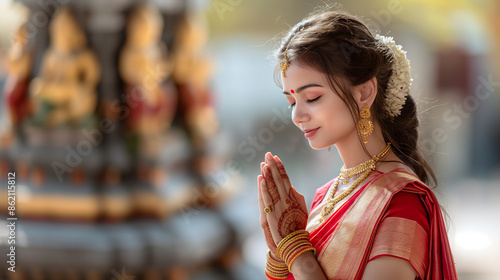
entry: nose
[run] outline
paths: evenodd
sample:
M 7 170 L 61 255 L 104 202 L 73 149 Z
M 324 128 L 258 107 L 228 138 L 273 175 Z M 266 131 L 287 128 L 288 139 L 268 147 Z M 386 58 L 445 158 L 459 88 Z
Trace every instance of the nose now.
M 304 106 L 298 102 L 296 102 L 296 104 L 292 112 L 292 120 L 297 127 L 301 128 L 300 124 L 301 124 L 310 120 L 310 116 L 307 110 L 306 106 Z

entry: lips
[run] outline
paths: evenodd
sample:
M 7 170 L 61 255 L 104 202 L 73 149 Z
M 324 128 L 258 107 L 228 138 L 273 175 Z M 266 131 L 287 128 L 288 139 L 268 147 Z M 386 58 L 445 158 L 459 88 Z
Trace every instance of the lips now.
M 319 127 L 314 129 L 307 129 L 302 131 L 305 133 L 305 137 L 308 138 L 309 138 L 313 137 L 316 133 L 318 131 Z

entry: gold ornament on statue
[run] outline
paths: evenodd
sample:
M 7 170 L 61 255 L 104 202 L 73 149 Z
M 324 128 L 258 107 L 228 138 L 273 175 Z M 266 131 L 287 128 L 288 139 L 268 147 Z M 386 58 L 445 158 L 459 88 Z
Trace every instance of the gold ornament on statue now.
M 182 116 L 185 120 L 186 125 L 188 130 L 196 147 L 202 147 L 204 142 L 210 139 L 216 134 L 219 125 L 217 120 L 216 111 L 210 102 L 211 98 L 210 89 L 211 79 L 214 68 L 214 64 L 207 54 L 205 47 L 208 39 L 206 26 L 197 17 L 188 16 L 180 21 L 173 49 L 173 58 L 174 62 L 173 79 L 180 85 L 179 90 L 179 95 L 189 97 L 182 100 L 184 114 Z
M 155 6 L 149 4 L 145 4 L 136 7 L 132 10 L 127 23 L 126 41 L 119 57 L 119 73 L 125 84 L 125 95 L 130 113 L 125 120 L 128 130 L 142 139 L 156 139 L 170 126 L 175 113 L 177 101 L 177 92 L 169 79 L 172 73 L 172 61 L 167 58 L 169 53 L 167 47 L 161 40 L 161 36 L 164 24 L 161 14 Z M 158 150 L 151 145 L 147 145 L 152 149 L 151 154 L 157 154 Z M 141 98 L 133 98 L 139 93 Z
M 374 128 L 373 124 L 369 119 L 371 115 L 370 112 L 369 107 L 365 104 L 360 112 L 360 117 L 362 118 L 358 121 L 357 126 L 357 128 L 358 132 L 362 139 L 363 143 L 367 143 L 368 142 L 366 138 L 373 132 L 373 128 Z
M 44 54 L 39 75 L 31 81 L 29 88 L 30 96 L 33 106 L 32 119 L 37 125 L 48 126 L 66 125 L 79 126 L 84 126 L 91 122 L 97 105 L 97 96 L 96 87 L 100 80 L 100 68 L 96 55 L 88 46 L 84 29 L 77 22 L 73 14 L 67 6 L 58 10 L 51 21 L 49 31 L 51 42 L 49 48 Z

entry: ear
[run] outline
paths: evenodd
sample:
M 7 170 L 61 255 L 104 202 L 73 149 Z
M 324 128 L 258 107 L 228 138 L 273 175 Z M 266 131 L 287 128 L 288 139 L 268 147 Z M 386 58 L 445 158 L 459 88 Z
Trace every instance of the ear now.
M 359 108 L 361 108 L 366 104 L 370 109 L 376 97 L 377 93 L 377 81 L 375 77 L 372 77 L 371 79 L 362 84 L 358 85 L 354 87 L 354 96 Z

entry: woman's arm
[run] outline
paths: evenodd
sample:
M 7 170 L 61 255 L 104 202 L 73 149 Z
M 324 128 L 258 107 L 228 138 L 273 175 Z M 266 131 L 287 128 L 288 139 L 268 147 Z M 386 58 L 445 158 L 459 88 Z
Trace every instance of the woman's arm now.
M 394 257 L 387 256 L 383 256 L 375 259 L 369 262 L 368 263 L 364 271 L 362 280 L 412 280 L 416 279 L 417 275 L 416 271 L 413 268 L 408 261 Z
M 417 273 L 407 261 L 394 257 L 384 256 L 383 257 L 379 257 L 369 262 L 364 271 L 362 280 L 413 280 L 417 278 Z M 291 267 L 291 271 L 296 280 L 307 279 L 327 279 L 322 270 L 313 253 L 310 251 L 299 256 L 293 263 Z
M 314 256 L 313 252 L 309 251 L 299 256 L 292 264 L 291 268 L 291 272 L 296 280 L 307 279 L 324 280 L 328 280 L 327 279 L 315 256 Z

